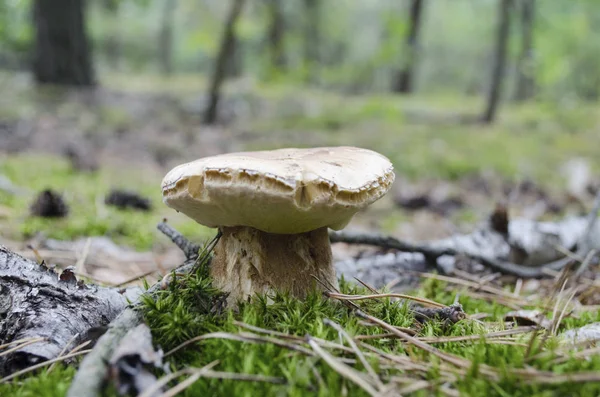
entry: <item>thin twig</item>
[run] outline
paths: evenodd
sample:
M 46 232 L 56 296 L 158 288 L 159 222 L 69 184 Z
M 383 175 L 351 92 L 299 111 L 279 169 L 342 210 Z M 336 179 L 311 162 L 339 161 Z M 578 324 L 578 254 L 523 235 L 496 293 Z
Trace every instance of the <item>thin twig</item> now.
M 190 368 L 185 368 L 175 372 L 165 375 L 160 378 L 153 384 L 151 386 L 144 390 L 145 391 L 137 396 L 139 397 L 151 397 L 164 386 L 173 380 L 183 375 L 190 373 Z M 220 360 L 216 360 L 198 369 L 197 373 L 201 373 L 211 369 L 219 364 Z
M 88 346 L 91 342 L 91 340 L 87 340 L 89 341 L 86 341 L 77 346 L 70 351 L 69 354 L 72 354 L 77 352 Z M 47 373 L 50 373 L 53 369 L 58 363 L 54 363 L 47 369 Z
M 176 347 L 165 353 L 165 357 L 170 355 L 191 344 L 200 341 L 208 339 L 224 339 L 252 343 L 269 343 L 305 354 L 311 356 L 313 355 L 313 352 L 297 344 L 287 343 L 276 338 L 268 337 L 245 332 L 235 334 L 224 332 L 215 332 L 194 337 L 182 343 Z
M 325 293 L 332 298 L 351 301 L 371 299 L 388 298 L 397 298 L 415 301 L 420 303 L 426 305 L 439 308 L 445 308 L 449 306 L 424 298 L 416 297 L 408 295 L 395 293 L 386 293 L 370 295 L 352 295 L 333 293 Z
M 71 344 L 75 341 L 78 336 L 79 338 L 79 333 L 74 334 L 65 345 L 57 357 L 60 357 L 65 354 L 68 350 Z M 53 367 L 55 365 L 53 364 L 48 368 L 46 372 L 49 373 Z
M 34 342 L 40 341 L 44 341 L 48 339 L 41 337 L 26 337 L 28 338 L 24 338 L 16 340 L 0 345 L 0 350 L 16 344 L 19 344 L 31 341 L 36 341 Z
M 116 288 L 121 287 L 128 284 L 148 276 L 158 271 L 158 269 L 153 269 L 140 274 L 136 275 L 129 278 L 115 285 Z
M 515 335 L 536 331 L 538 327 L 532 326 L 528 326 L 526 327 L 520 327 L 508 330 L 486 333 L 488 334 L 473 335 L 469 335 L 449 337 L 425 337 L 417 338 L 420 340 L 427 343 L 442 343 L 453 342 L 476 341 L 483 339 L 498 338 Z
M 26 346 L 36 343 L 45 341 L 48 339 L 46 338 L 35 338 L 30 340 L 29 340 L 7 350 L 0 352 L 0 357 L 4 356 L 13 352 L 21 349 Z
M 378 396 L 378 391 L 364 378 L 362 373 L 344 364 L 333 356 L 320 347 L 309 335 L 307 338 L 308 343 L 315 353 L 320 357 L 334 370 L 343 377 L 354 383 L 361 388 L 371 396 Z
M 430 279 L 434 279 L 460 285 L 482 291 L 501 296 L 516 303 L 520 303 L 523 304 L 527 302 L 524 299 L 515 297 L 512 293 L 487 285 L 481 285 L 478 283 L 454 277 L 447 276 L 430 273 L 416 273 L 421 277 Z
M 254 332 L 263 333 L 271 336 L 303 342 L 305 341 L 305 338 L 272 330 L 259 327 L 235 320 L 234 319 L 233 324 L 234 325 L 250 330 Z
M 63 361 L 69 358 L 89 353 L 92 350 L 90 349 L 81 351 L 69 354 L 49 360 L 43 362 L 26 368 L 22 370 L 15 372 L 12 374 L 1 379 L 0 378 L 0 383 L 4 383 L 10 380 L 35 370 L 39 368 L 42 368 L 55 362 Z
M 287 384 L 287 381 L 283 378 L 260 375 L 256 374 L 236 373 L 224 372 L 205 370 L 201 368 L 187 368 L 186 373 L 192 374 L 189 378 L 162 394 L 161 397 L 172 397 L 189 387 L 200 378 L 224 379 L 231 380 L 257 382 L 262 382 L 283 385 Z
M 191 242 L 180 233 L 166 223 L 166 219 L 165 219 L 160 223 L 156 226 L 163 234 L 170 238 L 173 243 L 182 250 L 187 259 L 196 258 L 201 248 L 202 247 Z
M 324 324 L 328 325 L 334 328 L 341 334 L 345 337 L 354 352 L 376 384 L 379 390 L 384 386 L 379 377 L 368 362 L 362 352 L 358 347 L 353 339 L 340 325 L 333 321 L 328 319 L 323 319 Z
M 397 329 L 384 321 L 360 311 L 356 311 L 356 315 L 361 318 L 365 319 L 374 323 L 394 334 L 405 341 L 425 351 L 438 357 L 443 360 L 455 365 L 460 368 L 468 368 L 472 365 L 469 361 L 453 355 L 444 352 L 428 344 Z

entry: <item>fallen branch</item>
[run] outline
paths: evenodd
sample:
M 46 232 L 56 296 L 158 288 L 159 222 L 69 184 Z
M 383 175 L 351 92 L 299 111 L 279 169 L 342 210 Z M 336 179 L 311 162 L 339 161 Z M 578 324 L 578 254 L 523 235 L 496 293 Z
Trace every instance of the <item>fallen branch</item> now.
M 541 268 L 527 267 L 504 261 L 471 253 L 469 254 L 456 249 L 445 247 L 437 247 L 428 243 L 424 244 L 413 244 L 401 241 L 393 237 L 369 234 L 342 232 L 331 232 L 330 236 L 331 242 L 343 242 L 349 244 L 360 244 L 376 246 L 380 248 L 398 250 L 404 252 L 419 253 L 424 256 L 423 261 L 435 263 L 440 257 L 445 256 L 467 255 L 471 258 L 494 270 L 524 278 L 530 278 L 541 277 L 545 275 Z M 561 260 L 560 264 L 548 267 L 552 269 L 559 269 L 564 266 Z M 362 258 L 362 266 L 368 266 L 366 258 Z M 369 259 L 376 261 L 378 256 L 369 257 Z M 393 267 L 394 261 L 387 265 Z
M 72 343 L 78 344 L 90 338 L 92 330 L 104 327 L 126 307 L 128 299 L 136 299 L 142 291 L 138 288 L 132 288 L 125 291 L 88 284 L 76 280 L 72 272 L 67 269 L 60 275 L 52 269 L 16 254 L 4 247 L 0 246 L 0 313 L 3 319 L 0 323 L 0 342 L 5 343 L 20 339 L 38 341 L 20 345 L 0 355 L 0 377 L 59 356 L 67 344 Z
M 197 257 L 200 250 L 201 246 L 191 242 L 180 233 L 166 223 L 166 219 L 157 225 L 157 229 L 162 232 L 165 236 L 169 237 L 174 244 L 183 252 L 187 259 L 193 258 Z
M 330 232 L 330 240 L 334 243 L 341 242 L 349 244 L 364 244 L 400 252 L 386 262 L 381 261 L 379 255 L 356 260 L 361 269 L 376 265 L 389 268 L 399 267 L 404 270 L 408 267 L 428 266 L 438 265 L 441 257 L 462 255 L 468 257 L 496 271 L 524 278 L 539 278 L 547 275 L 548 270 L 559 270 L 565 267 L 571 259 L 563 255 L 556 247 L 564 247 L 569 250 L 577 247 L 576 255 L 583 258 L 592 250 L 600 248 L 600 230 L 597 220 L 600 209 L 600 193 L 591 211 L 586 217 L 569 218 L 557 223 L 546 223 L 520 219 L 511 221 L 508 225 L 509 235 L 496 231 L 491 222 L 467 235 L 461 235 L 441 240 L 422 243 L 411 243 L 388 236 L 360 233 Z M 347 263 L 343 262 L 337 265 L 343 269 L 350 267 Z M 410 253 L 423 256 L 408 257 L 399 253 Z
M 106 333 L 99 339 L 94 348 L 83 360 L 70 386 L 67 396 L 74 397 L 87 396 L 91 397 L 98 396 L 102 389 L 107 371 L 107 365 L 115 350 L 128 331 L 142 323 L 143 317 L 140 310 L 141 304 L 139 299 L 136 302 L 122 311 L 116 319 L 111 322 Z M 163 221 L 156 227 L 170 238 L 186 254 L 186 261 L 174 271 L 178 274 L 186 274 L 192 271 L 195 267 L 200 249 Z M 165 286 L 160 281 L 147 290 L 144 295 L 152 297 Z

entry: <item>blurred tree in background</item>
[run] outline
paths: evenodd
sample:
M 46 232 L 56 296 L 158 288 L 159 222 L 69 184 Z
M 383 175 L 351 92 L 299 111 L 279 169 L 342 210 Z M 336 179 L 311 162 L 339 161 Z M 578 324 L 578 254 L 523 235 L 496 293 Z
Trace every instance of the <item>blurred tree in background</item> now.
M 241 16 L 228 27 L 230 12 L 237 0 L 87 0 L 61 0 L 7 0 L 0 3 L 0 67 L 15 70 L 32 63 L 37 81 L 79 85 L 92 84 L 95 69 L 99 76 L 112 73 L 161 73 L 165 75 L 194 74 L 207 78 L 210 98 L 214 98 L 226 78 L 252 78 L 256 80 L 301 85 L 305 84 L 346 93 L 400 93 L 476 95 L 487 101 L 481 120 L 492 121 L 503 99 L 553 101 L 571 99 L 595 101 L 600 94 L 600 13 L 597 0 L 576 0 L 565 2 L 525 0 L 459 0 L 448 2 L 373 0 L 368 2 L 304 0 L 297 2 L 278 0 L 250 0 Z M 225 52 L 222 33 L 230 28 L 232 33 Z M 86 20 L 94 56 L 86 38 Z M 212 114 L 210 99 L 206 115 Z
M 33 4 L 33 24 L 35 28 L 35 41 L 33 51 L 33 72 L 35 79 L 38 83 L 48 83 L 65 85 L 89 86 L 94 84 L 94 75 L 90 49 L 88 43 L 86 28 L 86 13 L 85 0 L 35 0 Z M 111 47 L 110 54 L 114 56 L 114 52 Z
M 516 65 L 516 75 L 515 98 L 518 101 L 526 100 L 530 98 L 534 95 L 535 85 L 534 50 L 533 45 L 533 27 L 535 16 L 535 0 L 521 0 L 520 8 L 521 18 L 520 23 L 521 33 L 521 40 L 519 53 Z
M 413 85 L 416 62 L 416 59 L 418 54 L 419 38 L 418 34 L 422 23 L 422 17 L 424 1 L 422 0 L 411 0 L 409 25 L 405 49 L 401 52 L 405 54 L 404 59 L 404 64 L 400 71 L 399 71 L 393 86 L 393 91 L 400 93 L 409 93 L 413 91 Z
M 507 49 L 509 36 L 511 9 L 513 5 L 513 0 L 499 0 L 499 15 L 493 67 L 492 68 L 491 82 L 486 107 L 482 118 L 482 122 L 489 123 L 493 122 L 496 116 L 502 90 L 503 81 L 506 67 Z

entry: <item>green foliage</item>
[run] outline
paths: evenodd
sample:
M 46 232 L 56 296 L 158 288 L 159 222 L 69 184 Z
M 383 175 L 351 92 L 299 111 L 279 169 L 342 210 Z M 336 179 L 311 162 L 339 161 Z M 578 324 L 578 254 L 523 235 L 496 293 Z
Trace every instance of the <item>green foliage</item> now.
M 31 0 L 21 0 L 19 1 L 6 1 L 0 2 L 0 54 L 10 58 L 10 52 L 13 52 L 16 57 L 23 57 L 30 48 L 32 39 L 32 26 L 28 23 L 30 17 L 29 8 L 31 4 Z
M 336 331 L 323 323 L 324 318 L 334 319 L 351 335 L 373 335 L 383 332 L 378 328 L 364 325 L 346 306 L 315 293 L 300 301 L 281 294 L 254 297 L 251 302 L 242 302 L 238 309 L 220 315 L 208 314 L 207 307 L 198 307 L 198 296 L 208 297 L 215 292 L 209 288 L 205 271 L 178 280 L 169 291 L 161 292 L 156 302 L 146 301 L 146 320 L 151 326 L 157 342 L 165 349 L 170 349 L 194 336 L 217 331 L 233 333 L 248 332 L 235 321 L 300 337 L 307 335 L 332 341 L 340 341 Z M 321 395 L 338 395 L 345 390 L 351 395 L 364 395 L 363 391 L 342 377 L 321 360 L 270 344 L 259 344 L 215 338 L 203 340 L 176 353 L 169 359 L 174 370 L 187 366 L 201 367 L 219 359 L 216 370 L 281 377 L 287 380 L 287 385 L 273 385 L 261 382 L 249 384 L 243 382 L 226 380 L 199 380 L 183 394 L 191 396 L 209 393 L 220 395 L 287 395 L 298 396 L 313 393 Z M 600 370 L 600 356 L 587 361 L 571 359 L 561 364 L 552 363 L 558 343 L 551 337 L 545 344 L 548 353 L 526 363 L 524 354 L 531 335 L 519 337 L 517 345 L 488 343 L 483 339 L 469 342 L 449 342 L 435 345 L 442 350 L 470 360 L 473 364 L 467 375 L 456 384 L 463 395 L 480 396 L 526 395 L 531 396 L 559 395 L 556 391 L 570 395 L 591 396 L 600 391 L 599 384 L 563 384 L 556 386 L 544 386 L 524 383 L 508 371 L 528 365 L 559 374 L 572 372 Z M 359 302 L 362 310 L 395 326 L 406 327 L 412 326 L 413 318 L 408 306 L 385 299 Z M 418 336 L 458 336 L 484 334 L 487 327 L 476 321 L 465 320 L 449 327 L 440 322 L 429 322 L 420 329 Z M 369 341 L 373 346 L 390 353 L 409 356 L 416 360 L 438 361 L 420 350 L 411 348 L 396 340 L 383 338 Z M 511 309 L 495 303 L 462 296 L 461 301 L 467 313 L 489 312 L 491 320 L 501 324 L 502 315 Z M 450 290 L 445 282 L 428 279 L 415 294 L 449 304 L 453 303 L 458 291 Z M 478 374 L 478 367 L 483 364 L 495 367 L 506 375 L 498 382 L 486 380 Z M 575 321 L 565 321 L 564 325 L 568 328 L 594 320 L 600 315 L 600 311 Z M 364 289 L 341 281 L 341 292 L 352 294 L 368 293 Z M 394 370 L 375 367 L 384 380 L 393 374 Z M 433 366 L 429 379 L 435 381 L 439 376 Z M 359 363 L 355 369 L 364 370 Z

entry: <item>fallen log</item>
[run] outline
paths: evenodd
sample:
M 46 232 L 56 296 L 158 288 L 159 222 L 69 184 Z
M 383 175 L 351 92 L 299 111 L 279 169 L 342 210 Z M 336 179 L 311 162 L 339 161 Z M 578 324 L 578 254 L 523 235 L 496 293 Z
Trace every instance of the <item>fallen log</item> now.
M 105 326 L 125 308 L 128 300 L 135 300 L 142 291 L 138 288 L 120 290 L 93 285 L 77 281 L 73 273 L 68 269 L 59 274 L 52 269 L 17 255 L 0 245 L 0 323 L 0 344 L 10 343 L 17 340 L 30 340 L 41 337 L 39 341 L 19 347 L 7 354 L 0 356 L 0 376 L 6 375 L 38 363 L 55 358 L 66 348 L 72 348 L 89 338 L 92 331 Z

